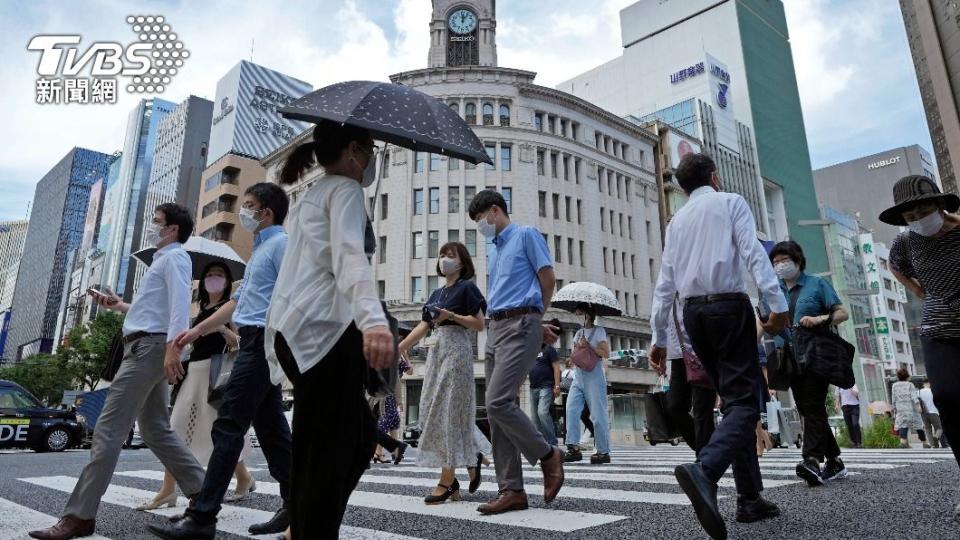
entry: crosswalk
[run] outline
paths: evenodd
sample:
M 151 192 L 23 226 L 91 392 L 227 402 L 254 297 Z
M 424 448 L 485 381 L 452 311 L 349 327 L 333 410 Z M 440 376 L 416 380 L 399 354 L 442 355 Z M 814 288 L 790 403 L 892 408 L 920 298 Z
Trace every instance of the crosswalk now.
M 520 531 L 544 531 L 580 537 L 631 522 L 637 505 L 662 508 L 690 506 L 671 473 L 676 465 L 693 461 L 693 452 L 683 447 L 643 447 L 614 450 L 611 465 L 590 465 L 587 461 L 566 465 L 566 482 L 558 502 L 547 506 L 542 499 L 542 480 L 537 466 L 524 468 L 530 504 L 530 510 L 485 517 L 476 512 L 477 506 L 496 495 L 497 487 L 493 466 L 482 469 L 482 483 L 476 495 L 466 494 L 466 473 L 459 470 L 463 500 L 434 506 L 423 505 L 422 498 L 437 483 L 437 470 L 416 465 L 416 453 L 412 449 L 402 464 L 375 466 L 366 473 L 351 498 L 340 537 L 348 539 L 399 540 L 440 537 L 430 532 L 456 527 L 479 531 L 501 531 L 496 537 L 520 537 Z M 223 505 L 217 526 L 220 532 L 247 538 L 249 525 L 268 520 L 279 503 L 279 485 L 272 481 L 266 469 L 253 467 L 258 489 L 248 502 Z M 896 470 L 920 464 L 940 463 L 954 458 L 948 450 L 846 450 L 842 455 L 850 474 L 896 474 Z M 153 496 L 164 475 L 159 467 L 146 469 L 137 467 L 116 472 L 102 503 L 129 510 L 129 520 L 144 520 L 131 510 Z M 26 539 L 26 531 L 51 525 L 57 518 L 30 507 L 21 499 L 7 499 L 7 488 L 0 489 L 0 540 Z M 759 461 L 766 489 L 779 489 L 802 483 L 792 472 L 801 455 L 798 450 L 790 448 L 770 451 Z M 18 478 L 19 489 L 38 490 L 63 497 L 72 491 L 77 479 L 74 475 L 37 475 Z M 720 497 L 736 496 L 730 472 L 720 482 Z M 183 511 L 184 498 L 180 499 L 181 507 L 155 510 L 151 513 L 166 517 Z M 368 519 L 368 512 L 378 516 L 400 516 L 395 519 Z

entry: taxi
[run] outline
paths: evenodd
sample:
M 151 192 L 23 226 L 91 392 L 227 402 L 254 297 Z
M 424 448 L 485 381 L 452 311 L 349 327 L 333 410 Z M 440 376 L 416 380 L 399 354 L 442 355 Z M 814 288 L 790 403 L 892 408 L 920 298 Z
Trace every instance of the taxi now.
M 61 451 L 78 445 L 82 441 L 83 428 L 72 411 L 48 408 L 22 386 L 10 381 L 0 380 L 0 448 L 30 448 L 38 452 Z

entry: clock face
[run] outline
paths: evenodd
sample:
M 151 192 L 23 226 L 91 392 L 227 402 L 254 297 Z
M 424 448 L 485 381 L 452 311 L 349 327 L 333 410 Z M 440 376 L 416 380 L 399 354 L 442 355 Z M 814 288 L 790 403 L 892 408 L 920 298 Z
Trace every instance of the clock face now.
M 467 34 L 471 32 L 476 28 L 477 22 L 477 18 L 474 13 L 466 9 L 459 9 L 451 14 L 448 19 L 448 26 L 454 33 L 461 34 Z

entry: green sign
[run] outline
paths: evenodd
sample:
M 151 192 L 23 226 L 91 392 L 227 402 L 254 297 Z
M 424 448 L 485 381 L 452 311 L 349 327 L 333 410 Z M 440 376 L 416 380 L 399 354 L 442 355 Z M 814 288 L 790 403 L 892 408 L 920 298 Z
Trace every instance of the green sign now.
M 877 317 L 874 322 L 875 322 L 875 326 L 877 334 L 889 334 L 889 328 L 888 323 L 886 317 Z

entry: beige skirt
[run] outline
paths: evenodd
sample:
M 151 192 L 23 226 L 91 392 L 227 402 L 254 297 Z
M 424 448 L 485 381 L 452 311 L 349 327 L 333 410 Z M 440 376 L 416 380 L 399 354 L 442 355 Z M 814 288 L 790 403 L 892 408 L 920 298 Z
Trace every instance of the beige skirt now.
M 183 381 L 171 414 L 171 427 L 180 436 L 199 462 L 206 468 L 213 450 L 212 436 L 211 435 L 213 424 L 218 415 L 217 410 L 207 403 L 210 366 L 210 359 L 190 361 L 186 377 Z M 244 447 L 239 460 L 244 461 L 250 454 L 252 448 L 249 433 L 244 436 Z

